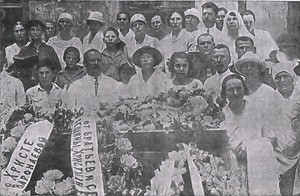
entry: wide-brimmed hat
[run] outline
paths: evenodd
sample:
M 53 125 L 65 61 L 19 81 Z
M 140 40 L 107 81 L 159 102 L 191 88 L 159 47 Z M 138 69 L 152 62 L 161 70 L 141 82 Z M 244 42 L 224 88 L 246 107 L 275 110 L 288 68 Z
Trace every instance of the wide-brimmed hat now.
M 193 8 L 186 10 L 184 13 L 185 16 L 191 15 L 197 17 L 199 21 L 199 23 L 202 19 L 202 18 L 198 10 L 194 8 Z
M 61 13 L 59 16 L 57 21 L 59 22 L 61 19 L 67 19 L 73 24 L 74 21 L 72 15 L 68 13 Z
M 37 25 L 41 26 L 42 30 L 44 31 L 46 29 L 46 25 L 40 20 L 31 20 L 27 22 L 25 26 L 26 31 L 30 31 L 28 30 L 33 26 L 39 26 Z
M 88 21 L 97 21 L 104 24 L 105 22 L 103 16 L 103 14 L 101 12 L 97 11 L 92 11 L 94 12 L 90 12 L 89 17 L 85 20 Z
M 145 17 L 143 16 L 145 15 L 139 14 L 134 14 L 131 18 L 130 22 L 131 26 L 133 22 L 137 21 L 141 21 L 145 23 L 147 26 L 147 22 Z
M 238 73 L 243 74 L 241 70 L 241 65 L 244 63 L 248 62 L 252 62 L 260 66 L 259 67 L 259 68 L 261 72 L 265 70 L 266 69 L 266 65 L 265 61 L 262 60 L 258 55 L 253 53 L 254 52 L 249 51 L 245 53 L 241 58 L 242 59 L 237 60 L 235 64 L 234 65 L 235 68 Z
M 162 56 L 160 52 L 156 49 L 149 46 L 144 46 L 142 47 L 136 51 L 134 53 L 132 59 L 133 63 L 137 66 L 141 67 L 140 62 L 140 58 L 142 54 L 148 53 L 152 55 L 153 55 L 154 59 L 155 59 L 154 63 L 154 67 L 155 66 L 161 63 L 162 61 Z

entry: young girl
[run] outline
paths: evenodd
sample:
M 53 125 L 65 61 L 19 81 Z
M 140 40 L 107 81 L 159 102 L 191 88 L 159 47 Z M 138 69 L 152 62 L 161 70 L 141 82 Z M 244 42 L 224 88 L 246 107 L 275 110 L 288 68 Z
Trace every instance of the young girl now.
M 86 70 L 85 68 L 80 66 L 77 64 L 80 60 L 80 53 L 78 49 L 74 47 L 69 47 L 64 51 L 63 58 L 67 66 L 57 74 L 56 78 L 56 82 L 60 88 L 68 88 L 71 83 L 81 78 L 86 74 Z

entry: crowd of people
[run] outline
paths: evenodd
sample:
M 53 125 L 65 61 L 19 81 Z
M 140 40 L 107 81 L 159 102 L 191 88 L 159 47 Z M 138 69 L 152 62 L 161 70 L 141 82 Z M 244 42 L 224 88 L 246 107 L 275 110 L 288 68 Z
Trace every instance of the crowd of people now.
M 82 40 L 72 35 L 73 17 L 68 13 L 60 13 L 57 23 L 50 21 L 31 20 L 25 25 L 18 22 L 14 28 L 15 43 L 2 49 L 0 53 L 0 115 L 11 108 L 20 107 L 26 103 L 32 106 L 36 116 L 40 117 L 52 115 L 57 107 L 79 108 L 84 107 L 86 113 L 95 114 L 101 102 L 114 103 L 121 97 L 157 95 L 170 89 L 202 87 L 212 96 L 216 104 L 222 105 L 225 118 L 221 125 L 228 133 L 231 148 L 239 164 L 245 169 L 250 195 L 293 195 L 300 194 L 300 169 L 299 165 L 300 133 L 298 123 L 300 108 L 299 67 L 295 66 L 298 58 L 283 48 L 291 37 L 281 38 L 281 42 L 276 42 L 268 32 L 255 27 L 256 18 L 254 12 L 250 10 L 239 12 L 235 10 L 228 11 L 223 7 L 217 7 L 212 1 L 202 4 L 201 10 L 191 8 L 183 12 L 175 10 L 165 20 L 162 15 L 156 14 L 148 21 L 143 14 L 129 14 L 123 11 L 118 14 L 116 20 L 118 28 L 113 27 L 105 21 L 101 12 L 93 10 L 86 19 L 90 31 Z M 166 25 L 171 29 L 170 34 L 166 33 Z

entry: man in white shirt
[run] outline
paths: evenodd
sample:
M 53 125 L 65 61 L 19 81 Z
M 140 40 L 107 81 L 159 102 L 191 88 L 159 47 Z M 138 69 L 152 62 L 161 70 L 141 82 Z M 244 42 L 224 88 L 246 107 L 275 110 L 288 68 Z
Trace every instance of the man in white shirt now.
M 25 93 L 24 88 L 21 81 L 20 80 L 9 75 L 3 68 L 3 67 L 6 62 L 5 53 L 4 49 L 1 49 L 0 52 L 0 120 L 5 119 L 3 118 L 7 115 L 11 109 L 11 113 L 15 107 L 19 107 L 25 104 L 26 100 L 25 99 Z
M 124 11 L 121 11 L 117 16 L 117 21 L 116 21 L 119 28 L 119 32 L 120 40 L 124 42 L 126 44 L 128 44 L 129 40 L 133 38 L 131 37 L 134 37 L 134 33 L 130 28 L 130 18 L 131 20 L 130 14 Z
M 87 71 L 87 75 L 71 84 L 67 92 L 68 92 L 70 107 L 74 109 L 74 108 L 78 109 L 83 107 L 85 114 L 90 114 L 95 115 L 98 108 L 100 102 L 113 102 L 118 100 L 118 97 L 114 97 L 116 93 L 115 92 L 116 87 L 117 83 L 114 79 L 104 75 L 103 73 L 102 60 L 102 55 L 97 49 L 91 49 L 84 53 L 84 64 Z
M 216 39 L 220 32 L 216 27 L 216 20 L 218 12 L 218 8 L 214 3 L 210 2 L 207 2 L 202 5 L 202 22 L 204 23 L 199 25 L 199 29 L 201 33 L 205 33 L 205 32 L 210 34 Z
M 204 87 L 206 91 L 210 91 L 212 94 L 214 99 L 216 99 L 219 95 L 220 97 L 221 87 L 222 83 L 225 77 L 232 73 L 229 69 L 229 65 L 231 61 L 230 51 L 228 47 L 228 46 L 221 44 L 217 44 L 212 51 L 212 63 L 214 66 L 216 70 L 216 74 L 206 80 L 204 84 Z
M 278 47 L 276 43 L 269 33 L 269 32 L 264 30 L 258 29 L 255 28 L 255 20 L 256 22 L 255 14 L 250 10 L 244 10 L 241 14 L 242 18 L 247 29 L 254 37 L 254 40 L 253 40 L 257 49 L 256 52 L 262 59 L 268 59 L 269 57 L 270 52 L 274 50 L 278 50 Z

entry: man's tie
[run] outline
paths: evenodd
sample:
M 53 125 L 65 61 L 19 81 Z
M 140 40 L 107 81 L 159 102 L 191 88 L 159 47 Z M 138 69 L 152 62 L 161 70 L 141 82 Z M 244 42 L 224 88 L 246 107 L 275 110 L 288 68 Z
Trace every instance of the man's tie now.
M 97 96 L 98 88 L 99 84 L 98 77 L 94 77 L 94 84 L 95 92 L 95 96 Z

